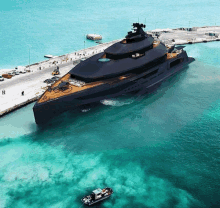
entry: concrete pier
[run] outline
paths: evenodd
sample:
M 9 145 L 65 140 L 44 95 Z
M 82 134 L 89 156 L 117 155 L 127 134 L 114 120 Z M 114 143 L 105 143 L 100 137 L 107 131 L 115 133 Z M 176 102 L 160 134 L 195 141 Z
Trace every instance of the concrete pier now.
M 218 41 L 220 40 L 220 26 L 205 26 L 203 27 L 184 28 L 170 29 L 158 29 L 147 32 L 147 33 L 152 34 L 153 37 L 158 38 L 158 39 L 166 44 L 171 45 L 176 45 L 189 44 L 200 43 L 205 42 Z
M 60 73 L 59 77 L 63 76 L 77 64 L 79 63 L 82 58 L 87 58 L 103 51 L 108 47 L 121 40 L 116 40 L 111 42 L 107 43 L 100 44 L 96 46 L 61 56 L 56 56 L 40 63 L 36 63 L 25 67 L 31 71 L 24 74 L 16 75 L 10 79 L 6 79 L 0 82 L 0 117 L 23 106 L 36 100 L 44 93 L 47 88 L 47 84 L 42 81 L 52 77 L 52 71 L 59 66 Z M 186 28 L 170 29 L 158 29 L 150 31 L 147 31 L 147 33 L 158 39 L 168 45 L 189 44 L 204 42 L 216 41 L 220 40 L 220 26 L 215 26 L 213 27 L 207 26 L 203 27 Z M 0 70 L 0 75 L 8 72 L 12 70 Z M 5 94 L 2 94 L 2 90 L 5 90 Z M 25 93 L 22 96 L 22 91 Z
M 118 41 L 118 40 L 107 43 L 101 44 L 96 46 L 82 50 L 69 54 L 64 55 L 49 59 L 49 60 L 38 63 L 33 64 L 25 67 L 30 70 L 30 72 L 13 76 L 11 79 L 6 79 L 0 82 L 0 117 L 23 106 L 35 101 L 44 93 L 47 88 L 48 84 L 44 83 L 44 80 L 54 77 L 52 75 L 53 70 L 59 66 L 60 75 L 57 76 L 61 77 L 71 70 L 75 65 L 79 63 L 82 58 L 88 58 L 93 55 L 101 52 L 108 47 Z M 12 71 L 12 69 L 8 69 L 6 70 L 0 70 L 0 75 Z M 6 94 L 2 94 L 2 90 L 4 90 Z M 22 91 L 24 91 L 24 95 L 22 95 Z

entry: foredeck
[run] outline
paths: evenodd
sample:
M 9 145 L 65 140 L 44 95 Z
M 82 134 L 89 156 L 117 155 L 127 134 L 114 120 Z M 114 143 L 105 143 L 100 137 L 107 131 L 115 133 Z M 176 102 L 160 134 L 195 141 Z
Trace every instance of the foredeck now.
M 101 81 L 91 82 L 92 83 L 87 83 L 83 86 L 76 86 L 72 84 L 67 85 L 65 90 L 62 90 L 58 88 L 56 89 L 57 86 L 62 82 L 68 82 L 70 78 L 71 75 L 68 73 L 50 87 L 53 89 L 51 91 L 47 90 L 38 101 L 38 103 L 41 103 L 64 96 L 68 95 L 85 90 L 91 88 L 104 84 L 108 84 L 111 85 L 121 81 L 122 80 L 130 77 L 135 75 L 133 75 L 131 74 L 114 78 Z
M 59 88 L 53 90 L 53 88 L 56 88 L 60 83 L 66 81 L 67 83 L 71 75 L 69 74 L 67 74 L 51 86 L 52 90 L 50 91 L 47 90 L 39 100 L 38 103 L 40 103 L 48 101 L 52 99 L 56 99 L 56 98 L 60 97 L 74 93 L 90 88 L 103 84 L 104 83 L 100 81 L 87 84 L 83 86 L 79 87 L 80 86 L 75 86 L 71 84 L 68 85 L 66 90 L 57 89 Z

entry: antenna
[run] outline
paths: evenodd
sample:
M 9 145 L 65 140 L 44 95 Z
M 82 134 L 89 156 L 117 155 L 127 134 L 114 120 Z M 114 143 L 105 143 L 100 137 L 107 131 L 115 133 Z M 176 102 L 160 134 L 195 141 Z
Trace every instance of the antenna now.
M 30 69 L 30 55 L 31 51 L 30 51 L 32 46 L 28 44 L 27 45 L 29 48 L 29 71 Z
M 85 47 L 86 35 L 84 33 L 84 53 L 83 51 L 84 55 L 85 57 Z

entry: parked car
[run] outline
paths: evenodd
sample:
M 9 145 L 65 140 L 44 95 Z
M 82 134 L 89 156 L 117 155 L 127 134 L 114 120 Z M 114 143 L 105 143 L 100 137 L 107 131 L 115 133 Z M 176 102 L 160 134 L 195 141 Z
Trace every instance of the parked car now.
M 60 78 L 55 76 L 50 79 L 54 81 L 60 80 L 58 79 Z
M 50 79 L 46 79 L 45 81 L 44 79 L 44 83 L 45 83 L 49 84 L 54 82 L 54 81 Z
M 52 75 L 59 75 L 60 73 L 59 69 L 55 69 L 52 73 Z
M 10 79 L 15 75 L 7 74 L 2 74 L 2 77 L 9 79 Z
M 8 75 L 13 76 L 15 76 L 15 73 L 11 72 L 8 72 Z
M 12 72 L 14 75 L 19 75 L 20 74 L 19 71 L 15 70 Z
M 15 67 L 15 70 L 19 72 L 20 73 L 26 73 L 26 67 L 24 66 L 19 66 Z
M 80 62 L 87 60 L 85 59 L 87 58 L 84 58 L 80 59 Z
M 0 74 L 0 81 L 4 81 L 4 79 Z
M 19 66 L 15 67 L 15 70 L 22 71 L 27 67 L 24 66 Z
M 43 81 L 45 82 L 43 83 L 47 83 L 51 80 L 47 79 Z

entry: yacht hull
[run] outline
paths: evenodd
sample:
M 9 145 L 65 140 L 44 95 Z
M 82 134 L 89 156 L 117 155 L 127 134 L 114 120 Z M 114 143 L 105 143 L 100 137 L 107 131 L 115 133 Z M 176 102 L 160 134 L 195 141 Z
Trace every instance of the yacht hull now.
M 196 59 L 188 57 L 185 51 L 178 56 L 178 59 L 182 58 L 182 62 L 176 65 L 171 67 L 171 61 L 170 59 L 161 64 L 154 67 L 149 70 L 157 72 L 151 76 L 147 76 L 143 73 L 131 78 L 116 84 L 112 85 L 101 85 L 100 87 L 96 87 L 92 89 L 85 90 L 80 93 L 74 93 L 70 95 L 61 97 L 60 98 L 41 103 L 37 102 L 33 108 L 36 124 L 43 124 L 49 121 L 55 116 L 59 115 L 62 113 L 71 109 L 76 109 L 88 104 L 94 103 L 104 99 L 108 99 L 116 97 L 126 93 L 139 90 L 144 88 L 149 92 L 151 88 L 176 73 L 184 69 L 186 65 L 187 65 Z M 172 61 L 173 62 L 176 60 L 174 58 Z

